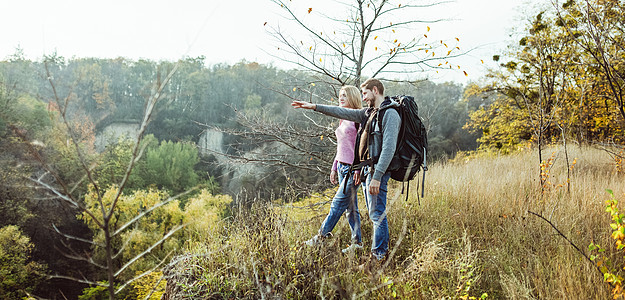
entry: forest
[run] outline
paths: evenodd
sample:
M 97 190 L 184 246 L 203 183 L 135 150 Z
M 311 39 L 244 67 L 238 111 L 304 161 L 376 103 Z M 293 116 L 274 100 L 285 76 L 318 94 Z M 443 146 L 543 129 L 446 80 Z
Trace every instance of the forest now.
M 278 28 L 272 33 L 300 66 L 287 70 L 254 62 L 206 65 L 204 56 L 171 61 L 65 57 L 53 53 L 38 60 L 26 59 L 21 48 L 0 62 L 0 281 L 0 295 L 7 299 L 263 299 L 267 298 L 554 299 L 622 298 L 624 221 L 618 201 L 624 199 L 622 154 L 625 148 L 625 89 L 624 4 L 619 1 L 566 1 L 529 16 L 518 42 L 491 58 L 500 65 L 477 83 L 432 82 L 414 70 L 446 68 L 451 58 L 467 54 L 451 46 L 454 40 L 432 44 L 418 38 L 402 44 L 392 37 L 386 41 L 391 51 L 383 55 L 372 52 L 370 35 L 420 23 L 417 19 L 387 26 L 385 17 L 397 9 L 410 10 L 412 5 L 390 6 L 386 1 L 370 6 L 347 4 L 360 18 L 335 20 L 347 29 L 344 37 L 311 36 L 317 48 L 287 38 L 289 33 Z M 337 120 L 290 108 L 293 99 L 338 106 L 338 90 L 345 85 L 358 85 L 370 76 L 382 79 L 388 95 L 414 95 L 428 134 L 428 175 L 422 200 L 416 191 L 404 197 L 402 184 L 391 182 L 389 196 L 392 255 L 380 269 L 369 273 L 361 268 L 366 256 L 340 256 L 348 227 L 338 225 L 334 240 L 320 250 L 301 246 L 302 238 L 312 236 L 326 212 L 335 189 L 327 179 L 336 149 Z M 312 28 L 282 0 L 271 0 L 305 28 Z M 363 236 L 371 235 L 371 226 L 363 209 Z M 413 192 L 421 187 L 419 182 L 411 182 Z M 321 63 L 320 56 L 335 63 Z M 346 47 L 347 40 L 358 47 Z

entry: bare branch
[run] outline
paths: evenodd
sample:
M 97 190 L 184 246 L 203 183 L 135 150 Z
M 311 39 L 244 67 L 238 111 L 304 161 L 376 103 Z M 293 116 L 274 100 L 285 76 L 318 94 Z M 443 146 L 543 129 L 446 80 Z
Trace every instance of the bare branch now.
M 125 282 L 117 289 L 115 293 L 117 294 L 120 292 L 127 286 L 133 282 L 153 272 L 161 267 L 166 261 L 167 257 L 169 257 L 173 252 L 173 250 L 166 255 L 164 259 L 163 259 L 157 264 L 152 268 L 140 274 Z M 152 288 L 155 288 L 159 284 L 162 279 L 162 277 L 161 277 L 154 287 Z M 146 298 L 149 298 L 149 295 L 147 295 Z
M 89 280 L 85 278 L 81 279 L 69 276 L 60 275 L 54 274 L 56 275 L 49 275 L 48 274 L 47 279 L 65 279 L 74 281 L 80 283 L 88 284 L 91 285 L 104 287 L 108 287 L 108 284 L 103 283 Z
M 98 184 L 93 177 L 92 168 L 88 167 L 87 161 L 80 147 L 78 139 L 67 118 L 66 112 L 68 105 L 69 100 L 73 92 L 72 91 L 78 82 L 75 82 L 64 101 L 62 106 L 60 99 L 56 90 L 56 87 L 53 81 L 53 77 L 50 72 L 47 59 L 44 64 L 48 81 L 52 89 L 55 100 L 57 104 L 62 110 L 61 116 L 64 124 L 67 130 L 74 147 L 80 163 L 89 181 L 95 190 L 99 202 L 102 209 L 104 213 L 104 207 L 101 200 L 101 195 Z
M 117 203 L 135 165 L 146 146 L 146 145 L 141 146 L 141 142 L 153 113 L 156 104 L 161 97 L 163 91 L 179 67 L 181 61 L 178 61 L 157 88 L 156 92 L 148 99 L 144 113 L 144 117 L 141 124 L 137 137 L 135 145 L 132 151 L 131 159 L 128 165 L 125 173 L 119 185 L 118 191 L 107 213 L 103 214 L 107 220 L 113 215 L 113 213 Z
M 65 248 L 69 250 L 74 254 L 70 254 L 62 250 L 55 246 L 55 249 L 60 252 L 64 256 L 70 259 L 87 262 L 101 269 L 106 270 L 106 266 L 104 266 L 94 261 L 92 257 L 88 256 L 82 255 L 73 250 L 69 245 L 62 240 L 60 241 Z
M 56 226 L 57 225 L 52 224 L 53 229 L 59 234 L 68 239 L 74 240 L 89 244 L 101 247 L 105 247 L 103 246 L 105 245 L 97 243 L 94 241 L 81 238 L 66 234 L 60 231 Z
M 142 212 L 116 230 L 115 232 L 111 234 L 112 237 L 116 236 L 122 232 L 137 221 L 147 214 L 169 203 L 174 200 L 186 195 L 200 188 L 202 185 L 198 185 L 182 193 L 180 193 L 156 204 L 150 208 Z
M 135 262 L 141 258 L 145 255 L 151 252 L 154 248 L 158 246 L 166 240 L 175 233 L 186 226 L 187 225 L 178 225 L 171 230 L 158 241 L 153 244 L 147 249 L 141 253 L 132 258 L 132 259 L 124 264 L 118 271 L 114 273 L 114 277 L 115 277 L 119 276 L 122 272 Z

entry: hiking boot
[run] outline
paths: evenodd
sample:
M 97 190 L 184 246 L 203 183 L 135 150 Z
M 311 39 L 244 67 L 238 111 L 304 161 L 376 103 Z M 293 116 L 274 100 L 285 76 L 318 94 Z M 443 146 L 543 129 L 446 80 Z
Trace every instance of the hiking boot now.
M 330 234 L 329 232 L 326 236 L 322 236 L 318 234 L 314 236 L 310 239 L 304 242 L 307 246 L 315 246 L 319 245 L 326 239 L 332 236 L 331 232 Z
M 352 244 L 346 248 L 341 250 L 342 252 L 342 253 L 346 254 L 354 252 L 358 250 L 364 249 L 363 248 L 362 244 L 354 243 Z

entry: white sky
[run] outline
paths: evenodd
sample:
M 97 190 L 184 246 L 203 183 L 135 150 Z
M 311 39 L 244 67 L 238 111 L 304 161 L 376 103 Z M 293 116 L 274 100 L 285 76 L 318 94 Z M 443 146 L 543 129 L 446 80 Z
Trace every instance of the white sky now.
M 204 55 L 208 64 L 221 63 L 233 64 L 244 59 L 286 68 L 265 52 L 275 51 L 276 46 L 263 24 L 288 24 L 277 13 L 276 5 L 267 0 L 115 0 L 103 1 L 81 0 L 3 0 L 0 4 L 0 61 L 13 54 L 18 46 L 23 50 L 27 59 L 39 60 L 44 54 L 56 53 L 67 58 L 76 57 L 92 57 L 105 58 L 126 57 L 131 59 L 174 60 L 187 56 L 192 57 Z M 467 78 L 459 72 L 445 75 L 441 80 L 463 82 L 479 80 L 485 68 L 480 59 L 491 65 L 491 57 L 513 40 L 509 36 L 512 29 L 525 14 L 521 11 L 522 3 L 530 0 L 458 0 L 437 9 L 440 18 L 452 18 L 456 20 L 434 24 L 430 33 L 440 39 L 459 37 L 461 47 L 468 49 L 475 47 L 479 49 L 464 57 L 460 63 L 469 74 Z M 293 0 L 320 10 L 322 5 L 329 0 Z

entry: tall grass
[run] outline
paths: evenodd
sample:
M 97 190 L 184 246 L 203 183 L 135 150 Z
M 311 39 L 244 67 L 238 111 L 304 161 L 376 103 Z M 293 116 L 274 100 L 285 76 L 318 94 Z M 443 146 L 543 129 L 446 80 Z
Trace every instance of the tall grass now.
M 418 205 L 417 182 L 412 182 L 408 202 L 401 193 L 401 185 L 394 183 L 389 190 L 388 213 L 391 238 L 389 257 L 382 263 L 371 261 L 367 250 L 346 256 L 339 251 L 349 243 L 350 229 L 344 220 L 334 229 L 334 237 L 326 240 L 320 247 L 307 247 L 301 243 L 316 234 L 329 208 L 332 191 L 297 203 L 275 204 L 258 203 L 250 209 L 238 209 L 232 218 L 221 221 L 221 225 L 207 234 L 205 240 L 189 241 L 188 254 L 177 258 L 168 270 L 168 295 L 173 298 L 232 298 L 265 299 L 281 298 L 296 299 L 324 298 L 421 299 L 459 299 L 484 296 L 490 299 L 607 299 L 611 297 L 610 286 L 603 282 L 603 275 L 547 222 L 527 212 L 532 211 L 546 218 L 583 251 L 587 252 L 587 246 L 591 241 L 613 250 L 609 216 L 603 208 L 609 196 L 604 189 L 612 189 L 618 200 L 624 198 L 623 174 L 615 174 L 615 166 L 608 153 L 592 148 L 569 148 L 567 165 L 562 149 L 555 148 L 543 154 L 551 159 L 543 173 L 547 183 L 541 187 L 541 165 L 534 150 L 507 156 L 493 156 L 463 159 L 433 165 L 427 173 L 425 196 Z M 367 249 L 371 241 L 371 223 L 361 202 L 363 241 Z M 606 253 L 617 270 L 623 267 L 623 258 L 614 250 Z

